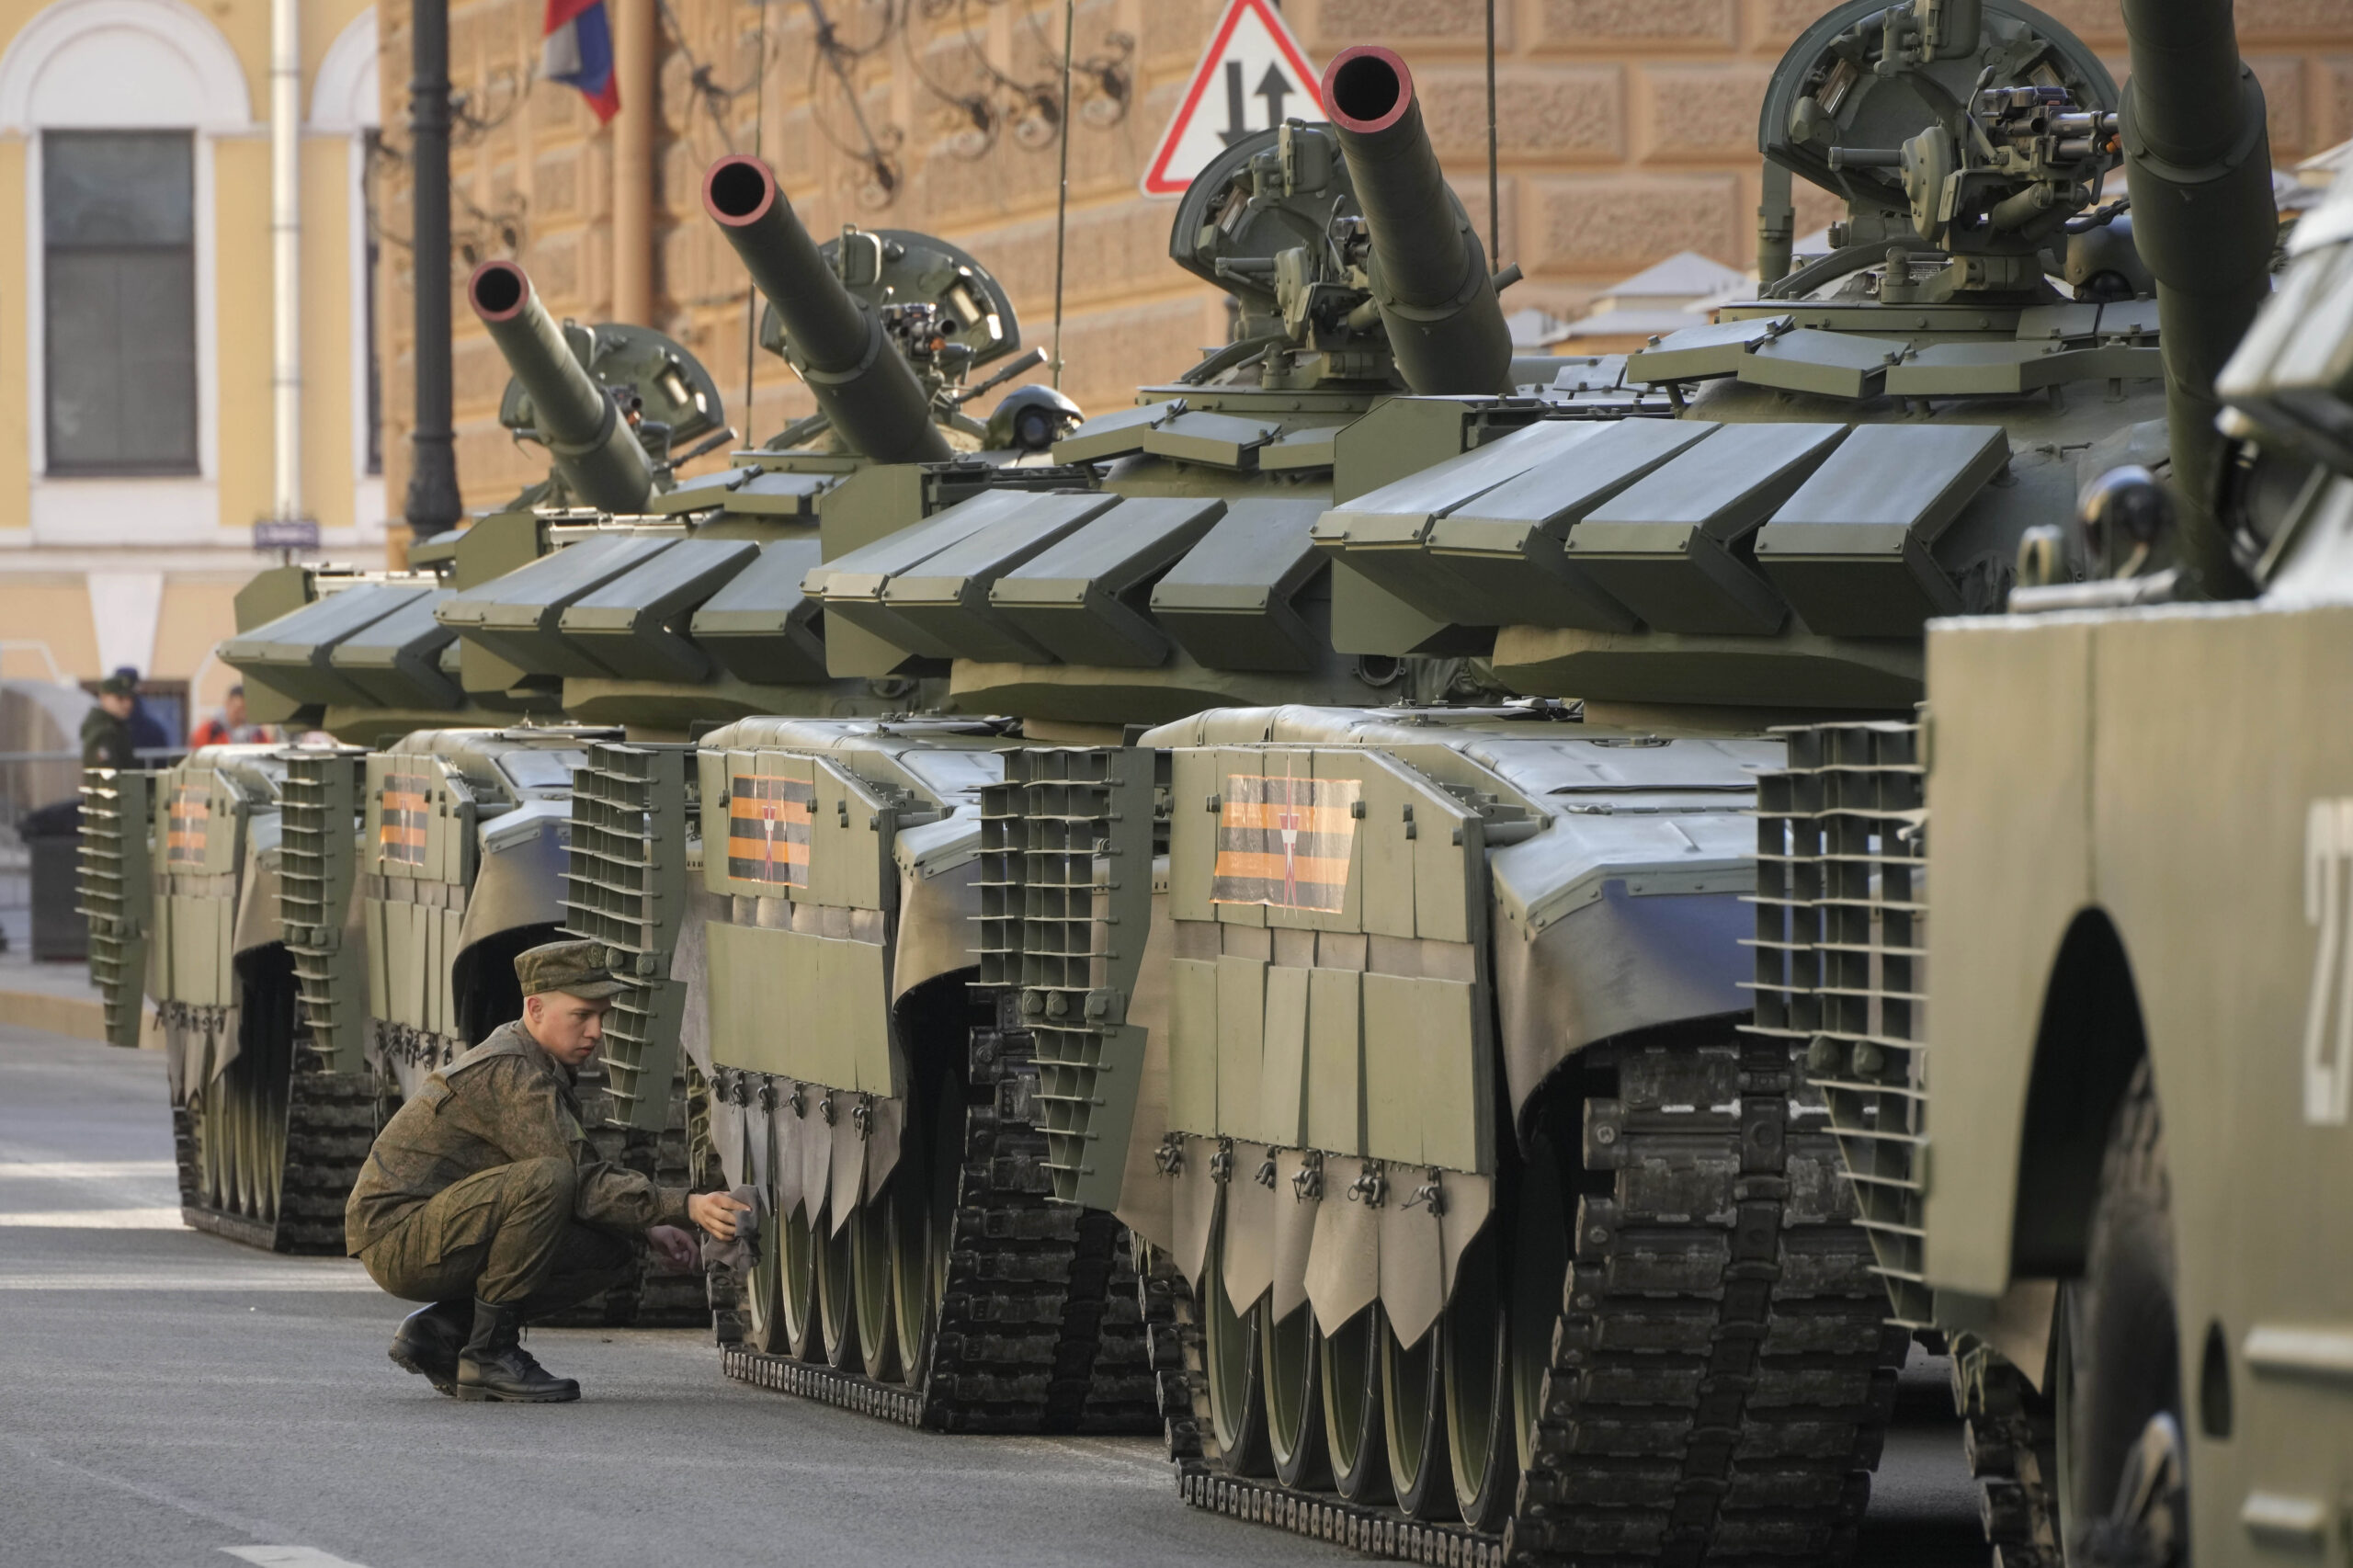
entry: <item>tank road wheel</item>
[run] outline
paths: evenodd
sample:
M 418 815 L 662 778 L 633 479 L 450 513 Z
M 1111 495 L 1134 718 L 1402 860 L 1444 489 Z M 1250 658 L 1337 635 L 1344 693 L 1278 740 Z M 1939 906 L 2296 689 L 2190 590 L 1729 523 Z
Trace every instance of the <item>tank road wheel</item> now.
M 817 1298 L 821 1359 L 836 1369 L 856 1370 L 862 1369 L 853 1300 L 852 1224 L 834 1225 L 830 1201 L 814 1237 L 817 1263 Z
M 1324 1424 L 1335 1489 L 1347 1500 L 1363 1505 L 1381 1505 L 1390 1499 L 1388 1454 L 1383 1429 L 1380 1347 L 1391 1337 L 1377 1302 L 1354 1317 L 1336 1334 L 1318 1336 L 1318 1356 Z
M 904 1382 L 913 1389 L 922 1390 L 929 1377 L 950 1262 L 952 1228 L 960 1195 L 966 1131 L 962 1085 L 955 1073 L 943 1072 L 928 1106 L 919 1106 L 904 1140 L 900 1164 L 890 1181 L 892 1191 L 891 1216 L 894 1329 Z
M 813 1215 L 805 1205 L 779 1221 L 778 1317 L 784 1350 L 795 1359 L 814 1362 L 822 1358 L 823 1337 L 820 1326 L 819 1283 L 822 1210 Z
M 1536 1568 L 1595 1562 L 1709 1564 L 1775 1560 L 1832 1566 L 1852 1556 L 1909 1335 L 1884 1324 L 1888 1301 L 1820 1106 L 1789 1045 L 1703 1025 L 1590 1048 L 1566 1068 L 1536 1117 L 1572 1175 L 1574 1211 L 1562 1245 L 1569 1256 L 1553 1287 L 1548 1359 L 1537 1401 L 1529 1460 L 1505 1536 L 1506 1560 Z
M 1381 1384 L 1383 1418 L 1381 1430 L 1398 1507 L 1409 1517 L 1429 1521 L 1450 1517 L 1454 1511 L 1451 1468 L 1448 1456 L 1444 1387 L 1447 1359 L 1442 1316 L 1412 1346 L 1401 1346 L 1392 1331 L 1381 1335 Z
M 895 1381 L 900 1369 L 894 1332 L 896 1317 L 892 1228 L 892 1192 L 889 1188 L 860 1205 L 848 1222 L 851 1304 L 860 1360 L 866 1376 L 876 1382 Z
M 1312 1307 L 1304 1303 L 1277 1321 L 1270 1294 L 1257 1305 L 1257 1335 L 1268 1446 L 1277 1478 L 1287 1487 L 1321 1491 L 1329 1487 L 1331 1469 L 1321 1409 L 1320 1340 Z
M 193 1199 L 196 1206 L 203 1208 L 222 1208 L 221 1166 L 221 1134 L 213 1096 L 209 1085 L 191 1094 L 188 1108 L 191 1149 L 191 1164 L 194 1169 Z
M 1469 1246 L 1458 1267 L 1456 1284 L 1440 1325 L 1443 1334 L 1445 1437 L 1456 1504 L 1465 1523 L 1483 1531 L 1499 1529 L 1512 1505 L 1519 1473 L 1518 1441 L 1514 1436 L 1515 1403 L 1507 1273 L 1496 1238 L 1501 1216 Z
M 1268 1445 L 1256 1306 L 1245 1312 L 1235 1312 L 1222 1278 L 1223 1221 L 1222 1216 L 1212 1233 L 1198 1293 L 1211 1430 L 1222 1468 L 1232 1474 L 1260 1476 L 1272 1473 L 1273 1462 Z
M 2188 1562 L 2188 1497 L 2168 1171 L 2158 1102 L 2145 1060 L 2137 1069 L 2110 1128 L 2083 1278 L 2066 1285 L 2059 1388 L 2060 1467 L 2069 1561 L 2172 1567 Z
M 756 1259 L 743 1279 L 742 1301 L 745 1316 L 745 1341 L 753 1350 L 770 1355 L 784 1353 L 788 1344 L 782 1305 L 784 1260 L 780 1253 L 789 1224 L 770 1208 L 763 1211 L 757 1233 Z

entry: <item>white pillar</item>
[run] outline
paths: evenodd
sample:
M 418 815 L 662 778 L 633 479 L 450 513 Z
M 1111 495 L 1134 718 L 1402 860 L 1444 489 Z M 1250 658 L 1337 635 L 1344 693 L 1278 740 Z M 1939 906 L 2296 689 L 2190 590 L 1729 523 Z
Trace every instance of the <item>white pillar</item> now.
M 274 510 L 278 518 L 291 519 L 303 516 L 301 452 L 301 429 L 300 155 L 301 149 L 299 0 L 271 0 L 271 104 L 270 111 L 274 318 L 273 323 L 273 398 L 275 460 Z

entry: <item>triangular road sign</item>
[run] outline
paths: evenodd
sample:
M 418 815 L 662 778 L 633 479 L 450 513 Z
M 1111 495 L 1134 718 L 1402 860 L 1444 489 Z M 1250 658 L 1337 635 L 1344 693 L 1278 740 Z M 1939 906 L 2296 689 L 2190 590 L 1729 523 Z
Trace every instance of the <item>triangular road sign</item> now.
M 1142 190 L 1148 196 L 1179 196 L 1200 171 L 1223 150 L 1248 134 L 1279 126 L 1285 119 L 1322 119 L 1325 115 L 1320 96 L 1320 77 L 1280 16 L 1266 0 L 1231 0 L 1211 35 L 1210 43 L 1142 179 Z

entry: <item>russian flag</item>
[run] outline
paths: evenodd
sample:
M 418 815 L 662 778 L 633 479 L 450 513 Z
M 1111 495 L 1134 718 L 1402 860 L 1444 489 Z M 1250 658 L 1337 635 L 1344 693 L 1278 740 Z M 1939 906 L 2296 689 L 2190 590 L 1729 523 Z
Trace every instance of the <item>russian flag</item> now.
M 546 0 L 540 74 L 543 78 L 574 86 L 583 93 L 601 123 L 609 120 L 620 108 L 606 0 Z

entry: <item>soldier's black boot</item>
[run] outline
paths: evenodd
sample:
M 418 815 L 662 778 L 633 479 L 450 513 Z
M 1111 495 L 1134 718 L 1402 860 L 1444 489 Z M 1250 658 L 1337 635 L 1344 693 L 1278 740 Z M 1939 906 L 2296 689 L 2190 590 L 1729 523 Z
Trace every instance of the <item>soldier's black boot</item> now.
M 473 1304 L 472 1334 L 459 1357 L 455 1396 L 466 1402 L 562 1403 L 578 1399 L 580 1387 L 574 1380 L 555 1378 L 544 1370 L 519 1343 L 520 1315 L 516 1308 L 476 1300 Z
M 459 1360 L 472 1324 L 472 1307 L 466 1301 L 431 1303 L 406 1317 L 396 1332 L 388 1353 L 392 1361 L 408 1372 L 425 1377 L 442 1394 L 455 1394 Z

